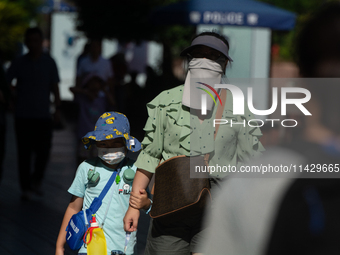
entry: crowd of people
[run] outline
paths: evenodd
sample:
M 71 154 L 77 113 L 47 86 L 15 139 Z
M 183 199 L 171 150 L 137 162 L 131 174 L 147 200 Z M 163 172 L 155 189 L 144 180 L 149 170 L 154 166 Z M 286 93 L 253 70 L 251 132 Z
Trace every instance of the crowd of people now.
M 161 87 L 162 80 L 148 67 L 148 78 L 144 90 L 136 83 L 136 70 L 129 70 L 123 54 L 119 53 L 107 60 L 101 56 L 102 38 L 90 38 L 82 55 L 78 57 L 75 84 L 71 89 L 78 111 L 76 134 L 78 167 L 72 184 L 68 191 L 72 196 L 71 201 L 66 209 L 56 243 L 56 255 L 63 255 L 66 242 L 66 228 L 72 216 L 90 207 L 93 200 L 100 195 L 111 176 L 115 176 L 115 180 L 95 215 L 105 234 L 108 254 L 134 254 L 140 213 L 151 214 L 151 219 L 144 255 L 232 254 L 339 254 L 340 248 L 337 239 L 340 227 L 337 218 L 340 211 L 340 180 L 335 176 L 312 176 L 302 172 L 279 178 L 246 178 L 238 174 L 233 175 L 217 172 L 204 174 L 205 186 L 196 194 L 191 194 L 199 199 L 193 203 L 183 204 L 188 194 L 175 195 L 182 185 L 192 185 L 194 179 L 182 173 L 185 160 L 199 159 L 205 166 L 226 165 L 238 167 L 242 165 L 263 165 L 288 163 L 298 165 L 339 165 L 340 151 L 340 119 L 338 115 L 340 87 L 335 79 L 321 85 L 315 82 L 303 84 L 313 95 L 307 106 L 312 112 L 312 116 L 302 118 L 301 127 L 289 133 L 292 143 L 278 145 L 277 127 L 266 127 L 262 133 L 259 127 L 251 125 L 215 125 L 215 118 L 242 123 L 255 118 L 246 106 L 243 116 L 233 114 L 233 94 L 225 89 L 220 89 L 206 101 L 206 106 L 200 103 L 210 85 L 228 83 L 225 71 L 233 60 L 228 39 L 218 33 L 209 31 L 196 35 L 189 46 L 180 53 L 188 62 L 188 71 L 183 85 L 174 79 L 172 86 Z M 18 153 L 19 180 L 22 193 L 21 200 L 30 201 L 32 194 L 43 195 L 42 184 L 50 152 L 53 127 L 61 121 L 61 103 L 58 86 L 59 78 L 57 67 L 52 57 L 43 51 L 43 34 L 39 28 L 31 28 L 26 31 L 25 38 L 28 53 L 13 61 L 7 71 L 0 74 L 0 132 L 0 181 L 2 171 L 1 164 L 4 157 L 5 108 L 13 102 Z M 340 32 L 338 26 L 340 19 L 340 3 L 332 3 L 324 6 L 307 21 L 299 32 L 295 47 L 296 59 L 302 78 L 339 78 L 340 48 Z M 84 243 L 77 254 L 87 254 L 87 247 Z M 50 93 L 53 94 L 54 113 L 50 111 Z M 157 169 L 165 169 L 162 178 L 157 180 Z M 139 153 L 136 160 L 129 158 L 128 152 Z M 164 207 L 161 214 L 155 214 L 160 204 Z M 159 189 L 159 185 L 172 184 L 165 190 Z M 148 189 L 155 174 L 154 189 Z M 11 88 L 2 84 L 12 84 L 15 78 L 16 84 Z M 128 84 L 124 81 L 126 74 L 131 78 Z M 260 141 L 265 141 L 267 152 Z M 195 209 L 189 210 L 195 204 L 200 204 Z M 206 196 L 202 195 L 204 189 L 208 191 Z M 155 196 L 164 200 L 161 204 Z M 30 170 L 32 158 L 34 169 Z M 266 139 L 260 137 L 267 132 Z M 176 203 L 184 206 L 175 208 Z

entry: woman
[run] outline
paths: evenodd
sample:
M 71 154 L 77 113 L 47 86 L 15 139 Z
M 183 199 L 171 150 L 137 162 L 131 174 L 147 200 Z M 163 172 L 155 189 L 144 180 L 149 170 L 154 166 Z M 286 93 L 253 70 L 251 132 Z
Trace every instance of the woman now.
M 212 85 L 223 83 L 225 70 L 228 62 L 232 60 L 228 54 L 229 48 L 229 43 L 224 37 L 214 32 L 204 32 L 194 38 L 190 47 L 186 48 L 180 55 L 188 57 L 189 65 L 185 84 L 161 93 L 147 105 L 149 117 L 144 129 L 146 133 L 143 142 L 143 148 L 136 162 L 138 168 L 133 185 L 129 208 L 124 219 L 125 231 L 136 231 L 139 215 L 139 207 L 131 206 L 131 199 L 138 197 L 148 185 L 158 164 L 163 161 L 179 155 L 192 156 L 210 154 L 209 165 L 234 166 L 260 154 L 263 148 L 258 139 L 261 133 L 258 128 L 250 127 L 246 124 L 230 125 L 220 125 L 215 139 L 214 136 L 215 128 L 213 124 L 216 113 L 218 107 L 214 105 L 214 100 L 208 97 L 206 105 L 206 115 L 201 103 L 202 89 L 197 89 L 197 85 L 204 87 L 208 84 Z M 197 246 L 202 235 L 202 212 L 194 215 L 186 215 L 184 220 L 165 224 L 153 219 L 148 237 L 145 254 L 183 254 L 198 253 Z M 227 93 L 221 118 L 231 120 L 235 123 L 241 123 L 245 120 L 252 119 L 252 115 L 247 109 L 244 116 L 233 116 L 232 111 L 232 93 Z M 215 183 L 221 182 L 227 173 L 215 172 L 210 174 L 212 181 L 212 196 L 214 196 Z

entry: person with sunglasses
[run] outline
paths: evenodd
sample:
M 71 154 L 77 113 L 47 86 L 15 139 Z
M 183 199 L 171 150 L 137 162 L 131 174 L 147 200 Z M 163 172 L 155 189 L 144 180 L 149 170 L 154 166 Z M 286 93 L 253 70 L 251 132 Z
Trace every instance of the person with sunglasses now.
M 143 142 L 143 148 L 136 162 L 137 170 L 132 189 L 130 200 L 130 206 L 124 218 L 124 224 L 125 230 L 131 232 L 136 230 L 140 214 L 139 210 L 143 205 L 138 206 L 138 201 L 145 195 L 145 191 L 159 163 L 180 155 L 195 156 L 210 154 L 209 165 L 216 165 L 235 166 L 239 163 L 246 162 L 251 158 L 260 155 L 264 149 L 259 141 L 261 134 L 259 128 L 240 125 L 220 125 L 214 138 L 215 128 L 213 124 L 218 107 L 214 102 L 218 102 L 223 91 L 219 89 L 215 95 L 214 99 L 208 96 L 206 107 L 207 113 L 202 113 L 201 99 L 203 88 L 214 87 L 215 84 L 226 83 L 225 70 L 228 64 L 232 60 L 229 54 L 229 43 L 224 37 L 214 32 L 203 32 L 195 37 L 190 46 L 182 51 L 181 56 L 188 57 L 188 72 L 186 77 L 185 84 L 162 92 L 147 105 L 149 117 L 144 129 L 146 133 Z M 202 239 L 204 229 L 202 225 L 203 213 L 201 212 L 194 215 L 183 215 L 185 219 L 166 223 L 153 219 L 150 226 L 146 247 L 145 254 L 171 254 L 182 255 L 196 254 L 202 252 L 198 246 Z M 232 114 L 232 94 L 228 91 L 222 107 L 222 114 L 221 118 L 237 122 L 252 119 L 252 115 L 247 108 L 244 116 Z M 211 183 L 211 190 L 212 198 L 216 195 L 217 187 L 221 181 L 225 179 L 228 173 L 220 172 L 210 173 Z

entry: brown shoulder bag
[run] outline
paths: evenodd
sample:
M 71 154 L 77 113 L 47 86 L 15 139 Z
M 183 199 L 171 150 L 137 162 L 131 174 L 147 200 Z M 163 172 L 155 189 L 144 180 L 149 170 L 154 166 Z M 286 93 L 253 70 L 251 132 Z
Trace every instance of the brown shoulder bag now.
M 191 215 L 202 213 L 211 199 L 210 189 L 210 185 L 207 171 L 207 178 L 190 178 L 190 165 L 202 166 L 206 166 L 209 160 L 209 153 L 204 156 L 188 157 L 183 155 L 171 158 L 163 162 L 156 168 L 153 201 L 153 205 L 150 214 L 151 217 L 160 221 L 169 223 L 180 220 Z M 226 90 L 222 89 L 221 94 L 221 98 L 223 105 L 219 105 L 216 114 L 216 119 L 221 119 L 226 99 Z M 215 125 L 215 139 L 218 131 L 219 125 Z

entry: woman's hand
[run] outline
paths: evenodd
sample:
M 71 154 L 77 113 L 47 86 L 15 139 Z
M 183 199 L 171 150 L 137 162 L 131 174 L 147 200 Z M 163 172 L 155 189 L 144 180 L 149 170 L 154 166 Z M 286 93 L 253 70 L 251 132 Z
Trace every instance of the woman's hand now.
M 130 200 L 129 202 L 130 206 L 136 209 L 141 209 L 148 210 L 148 209 L 150 206 L 151 202 L 145 189 L 140 189 L 139 192 L 133 192 L 133 190 L 130 194 Z

